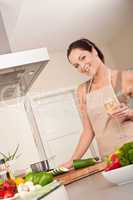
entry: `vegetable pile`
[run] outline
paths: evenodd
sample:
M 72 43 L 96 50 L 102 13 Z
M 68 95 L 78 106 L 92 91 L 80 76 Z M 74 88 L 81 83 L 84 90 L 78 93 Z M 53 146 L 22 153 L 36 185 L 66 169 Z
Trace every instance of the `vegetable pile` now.
M 27 182 L 28 181 L 32 181 L 34 185 L 38 184 L 42 186 L 43 186 L 52 182 L 53 180 L 53 175 L 51 173 L 45 172 L 32 172 L 28 173 L 25 177 L 25 181 Z
M 106 169 L 105 167 L 105 171 L 108 171 L 116 169 L 122 167 L 132 164 L 133 164 L 133 141 L 131 142 L 126 143 L 123 145 L 113 153 L 106 157 L 105 161 L 107 164 Z
M 24 178 L 20 177 L 19 177 L 12 179 L 8 179 L 4 181 L 5 180 L 0 179 L 0 199 L 3 199 L 13 197 L 17 194 L 20 193 L 33 191 L 33 190 L 41 188 L 41 187 L 46 185 L 52 182 L 53 180 L 53 175 L 51 173 L 45 172 L 29 172 Z
M 16 182 L 14 182 L 10 180 L 2 181 L 1 179 L 0 184 L 0 199 L 4 199 L 9 197 L 13 197 L 17 191 L 17 187 L 15 183 Z

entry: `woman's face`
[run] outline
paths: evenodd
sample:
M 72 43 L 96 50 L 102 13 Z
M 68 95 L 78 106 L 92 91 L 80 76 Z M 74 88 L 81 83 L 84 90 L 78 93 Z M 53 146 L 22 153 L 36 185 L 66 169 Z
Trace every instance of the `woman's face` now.
M 81 73 L 86 74 L 88 76 L 93 77 L 96 73 L 99 67 L 100 61 L 100 59 L 98 58 L 96 50 L 93 47 L 92 52 L 89 52 L 89 51 L 77 48 L 72 50 L 69 56 L 69 60 L 72 65 Z

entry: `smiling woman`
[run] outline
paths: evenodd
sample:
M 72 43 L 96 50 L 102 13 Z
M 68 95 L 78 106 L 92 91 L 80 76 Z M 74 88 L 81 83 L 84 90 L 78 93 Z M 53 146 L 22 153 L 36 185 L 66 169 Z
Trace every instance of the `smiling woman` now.
M 95 44 L 90 41 L 86 39 L 81 39 L 74 42 L 68 47 L 67 56 L 69 61 L 79 72 L 88 76 L 89 80 L 84 83 L 80 85 L 77 91 L 77 95 L 79 100 L 79 110 L 81 114 L 83 125 L 83 130 L 80 139 L 79 143 L 76 148 L 74 153 L 69 161 L 62 165 L 68 168 L 72 166 L 73 160 L 79 159 L 84 155 L 91 143 L 95 136 L 99 147 L 100 157 L 102 158 L 112 152 L 121 145 L 126 142 L 133 140 L 133 108 L 128 107 L 128 101 L 133 95 L 131 91 L 131 87 L 133 84 L 133 72 L 125 71 L 112 70 L 105 65 L 104 61 L 104 57 L 102 53 Z M 111 105 L 110 112 L 105 108 L 105 102 L 107 102 Z M 118 90 L 123 95 L 118 95 Z M 113 106 L 113 101 L 115 103 Z
M 91 76 L 93 76 L 95 73 L 96 69 L 93 67 L 95 66 L 97 67 L 100 59 L 104 64 L 104 56 L 103 54 L 97 46 L 92 42 L 86 39 L 82 39 L 74 42 L 70 45 L 68 50 L 67 52 L 67 56 L 71 64 L 76 68 L 82 73 L 86 73 Z M 100 58 L 98 59 L 95 58 Z M 90 53 L 91 51 L 91 55 Z

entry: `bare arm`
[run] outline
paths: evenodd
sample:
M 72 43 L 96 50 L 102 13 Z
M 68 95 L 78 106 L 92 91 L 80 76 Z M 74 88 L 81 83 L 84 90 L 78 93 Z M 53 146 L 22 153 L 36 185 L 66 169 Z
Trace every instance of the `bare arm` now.
M 82 85 L 78 88 L 77 94 L 78 100 L 78 106 L 81 116 L 82 120 L 83 128 L 78 145 L 77 145 L 73 155 L 72 156 L 71 160 L 75 159 L 79 159 L 85 154 L 88 149 L 88 148 L 90 145 L 94 137 L 94 133 L 91 126 L 90 121 L 88 117 L 86 103 L 86 98 L 84 94 L 85 94 L 85 87 L 86 86 Z
M 126 90 L 129 97 L 132 98 L 132 102 L 133 100 L 133 72 L 131 71 L 126 71 L 125 74 L 125 90 Z M 128 118 L 133 121 L 133 108 L 129 108 L 128 111 Z
M 60 166 L 62 166 L 70 168 L 72 167 L 72 163 L 74 159 L 79 159 L 84 155 L 92 141 L 94 137 L 94 133 L 89 120 L 87 112 L 86 103 L 85 86 L 83 83 L 78 89 L 77 93 L 78 101 L 78 105 L 82 120 L 83 125 L 83 129 L 80 138 L 79 143 L 78 143 L 74 152 L 69 161 Z

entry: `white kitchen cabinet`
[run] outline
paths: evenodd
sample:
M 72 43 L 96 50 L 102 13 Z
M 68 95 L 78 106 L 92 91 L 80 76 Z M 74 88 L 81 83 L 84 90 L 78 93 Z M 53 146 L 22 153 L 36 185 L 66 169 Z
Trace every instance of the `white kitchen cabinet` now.
M 19 158 L 14 161 L 15 163 L 15 168 L 18 169 L 23 169 L 28 168 L 30 164 L 38 161 L 39 160 L 39 156 L 34 142 L 32 133 L 30 125 L 27 118 L 24 106 L 22 99 L 21 102 L 10 103 L 10 104 L 6 102 L 0 104 L 0 139 L 1 137 L 0 151 L 6 154 L 9 152 L 13 152 L 18 144 L 20 145 L 18 152 L 18 154 L 21 154 Z
M 31 104 L 33 113 L 38 130 L 40 138 L 41 138 L 44 149 L 47 156 L 47 158 L 51 158 L 50 163 L 51 167 L 55 167 L 69 159 L 73 152 L 79 140 L 80 134 L 82 130 L 82 124 L 79 113 L 77 108 L 75 98 L 74 91 L 75 90 L 72 89 L 57 93 L 46 95 L 42 95 L 38 97 L 33 97 L 31 101 Z M 87 152 L 84 157 L 88 157 L 93 155 L 97 153 L 97 149 L 93 147 L 87 151 Z M 38 148 L 40 148 L 39 145 Z
M 20 152 L 21 156 L 17 160 L 13 162 L 17 168 L 21 169 L 29 167 L 30 163 L 36 162 L 40 160 L 40 153 L 36 147 L 36 145 L 32 127 L 32 123 L 30 125 L 26 114 L 24 105 L 23 101 L 20 102 L 23 98 L 27 93 L 29 89 L 48 62 L 49 58 L 48 53 L 46 48 L 40 48 L 38 49 L 33 49 L 22 51 L 11 53 L 0 55 L 0 139 L 1 143 L 0 147 L 0 151 L 6 154 L 13 152 L 18 144 L 20 144 L 19 154 Z

